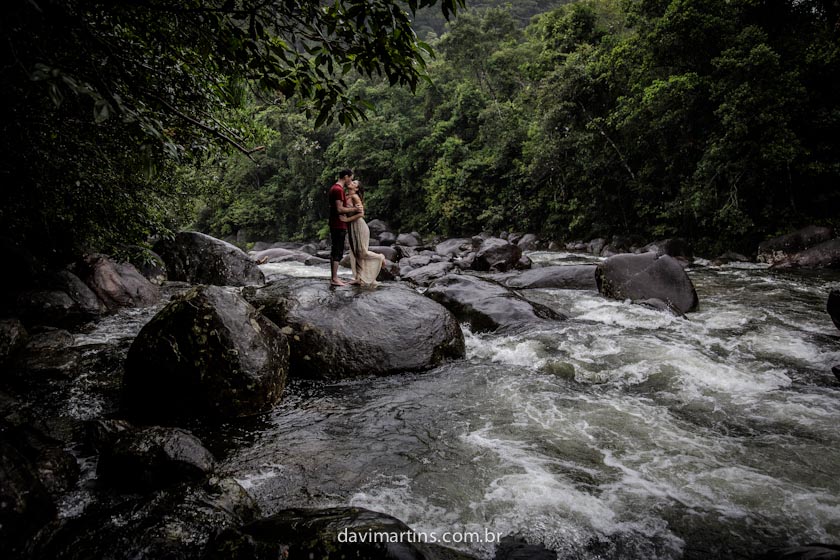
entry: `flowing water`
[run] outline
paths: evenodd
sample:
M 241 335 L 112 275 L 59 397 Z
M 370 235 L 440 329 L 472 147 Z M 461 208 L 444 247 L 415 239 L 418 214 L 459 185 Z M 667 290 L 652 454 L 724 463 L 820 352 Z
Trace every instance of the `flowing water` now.
M 570 316 L 552 327 L 514 335 L 465 332 L 468 357 L 427 372 L 329 383 L 291 381 L 282 403 L 268 415 L 246 425 L 229 426 L 213 445 L 222 458 L 221 470 L 238 479 L 268 513 L 288 507 L 354 505 L 391 514 L 421 533 L 465 541 L 465 534 L 515 533 L 557 551 L 560 558 L 683 558 L 750 557 L 773 546 L 817 542 L 840 544 L 840 384 L 830 369 L 840 363 L 840 334 L 824 310 L 828 291 L 840 284 L 840 275 L 776 273 L 754 265 L 694 268 L 689 272 L 700 297 L 700 310 L 683 319 L 625 302 L 606 300 L 593 291 L 529 290 L 522 294 Z M 265 272 L 327 278 L 327 269 L 291 263 L 265 266 Z M 559 253 L 533 253 L 531 259 L 544 264 L 574 264 L 595 259 Z M 493 556 L 490 538 L 456 546 L 479 556 Z

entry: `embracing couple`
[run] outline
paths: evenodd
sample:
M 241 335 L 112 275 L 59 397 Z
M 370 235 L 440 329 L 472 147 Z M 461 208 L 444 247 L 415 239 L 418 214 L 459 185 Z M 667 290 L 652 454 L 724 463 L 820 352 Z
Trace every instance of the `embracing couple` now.
M 330 257 L 332 286 L 344 286 L 348 284 L 338 277 L 338 269 L 344 253 L 345 238 L 349 239 L 350 254 L 353 279 L 349 284 L 373 287 L 377 285 L 376 279 L 385 260 L 385 256 L 368 251 L 370 231 L 364 219 L 363 190 L 361 184 L 354 179 L 352 170 L 346 169 L 339 172 L 337 181 L 331 188 L 328 195 L 330 208 L 329 223 L 331 238 L 331 253 Z

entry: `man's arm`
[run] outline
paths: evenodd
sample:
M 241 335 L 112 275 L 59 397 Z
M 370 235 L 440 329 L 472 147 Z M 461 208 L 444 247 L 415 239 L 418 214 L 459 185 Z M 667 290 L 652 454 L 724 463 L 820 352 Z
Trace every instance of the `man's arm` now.
M 336 208 L 339 214 L 351 214 L 359 211 L 353 206 L 343 206 L 341 199 L 336 199 L 335 204 L 336 204 Z

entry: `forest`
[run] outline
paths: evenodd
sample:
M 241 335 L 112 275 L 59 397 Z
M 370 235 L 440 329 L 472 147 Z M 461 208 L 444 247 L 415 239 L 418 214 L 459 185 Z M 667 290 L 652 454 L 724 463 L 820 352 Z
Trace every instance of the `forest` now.
M 16 2 L 2 24 L 7 37 L 4 96 L 2 235 L 55 258 L 93 249 L 118 254 L 147 247 L 149 240 L 188 227 L 244 243 L 260 240 L 313 240 L 326 236 L 326 191 L 339 168 L 352 167 L 365 187 L 368 217 L 386 220 L 394 230 L 444 236 L 469 235 L 484 231 L 528 231 L 559 241 L 615 235 L 688 238 L 699 251 L 754 251 L 759 240 L 809 224 L 838 225 L 840 161 L 840 7 L 832 0 L 585 0 L 574 2 L 413 2 L 344 0 L 316 10 L 312 1 L 289 4 L 314 10 L 293 43 L 281 40 L 282 9 L 261 20 L 246 2 L 191 1 L 180 13 L 166 2 L 137 2 L 110 9 L 95 1 Z M 393 7 L 401 7 L 403 19 L 389 19 Z

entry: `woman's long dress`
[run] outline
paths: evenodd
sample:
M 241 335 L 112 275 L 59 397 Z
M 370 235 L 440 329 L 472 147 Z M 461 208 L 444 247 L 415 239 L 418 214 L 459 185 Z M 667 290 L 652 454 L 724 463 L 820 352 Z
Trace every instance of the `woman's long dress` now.
M 382 255 L 369 251 L 370 230 L 364 219 L 360 218 L 348 224 L 351 265 L 355 278 L 364 286 L 373 287 L 377 285 L 376 279 L 386 258 Z

